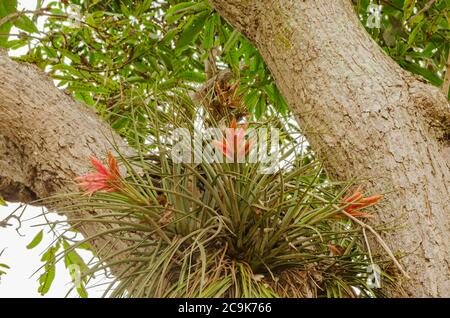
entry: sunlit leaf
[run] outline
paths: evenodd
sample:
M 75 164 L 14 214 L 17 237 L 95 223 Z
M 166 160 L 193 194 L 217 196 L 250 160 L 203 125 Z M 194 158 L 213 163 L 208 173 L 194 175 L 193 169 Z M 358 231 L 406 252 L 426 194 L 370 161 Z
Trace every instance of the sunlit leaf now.
M 42 240 L 43 236 L 43 230 L 40 230 L 33 239 L 27 246 L 27 249 L 32 249 L 38 245 Z

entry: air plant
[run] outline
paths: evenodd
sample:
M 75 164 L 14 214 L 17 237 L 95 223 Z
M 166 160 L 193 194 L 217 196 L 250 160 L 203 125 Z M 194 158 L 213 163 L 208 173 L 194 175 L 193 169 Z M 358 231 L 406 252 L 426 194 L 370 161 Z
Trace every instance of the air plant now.
M 94 157 L 90 159 L 92 165 L 96 172 L 87 174 L 76 178 L 75 179 L 78 183 L 80 187 L 84 190 L 86 194 L 91 194 L 100 191 L 112 192 L 116 191 L 120 189 L 120 172 L 115 157 L 109 151 L 108 156 L 108 167 L 104 166 L 100 160 Z
M 368 275 L 367 269 L 373 262 L 387 270 L 392 263 L 380 255 L 367 252 L 363 228 L 349 217 L 362 219 L 369 216 L 368 206 L 382 200 L 380 195 L 365 198 L 359 189 L 349 196 L 353 183 L 335 183 L 327 179 L 321 164 L 308 149 L 299 129 L 283 120 L 269 118 L 250 124 L 256 128 L 282 127 L 279 144 L 280 154 L 277 160 L 282 165 L 272 174 L 260 174 L 261 162 L 187 162 L 175 163 L 170 156 L 174 143 L 173 132 L 175 128 L 185 128 L 194 133 L 198 115 L 193 106 L 173 103 L 160 108 L 144 104 L 140 108 L 152 129 L 152 138 L 138 148 L 138 156 L 126 157 L 119 154 L 118 161 L 126 173 L 120 174 L 114 157 L 110 153 L 108 168 L 100 163 L 101 158 L 91 160 L 97 172 L 77 178 L 82 191 L 71 196 L 71 205 L 58 206 L 58 211 L 68 214 L 96 210 L 96 215 L 88 219 L 71 218 L 75 228 L 87 222 L 111 225 L 108 229 L 74 244 L 66 253 L 83 244 L 102 238 L 111 244 L 102 250 L 102 260 L 89 264 L 89 270 L 83 273 L 86 278 L 112 267 L 114 275 L 105 292 L 105 296 L 118 297 L 370 297 L 383 295 L 383 289 L 372 289 L 367 283 Z M 236 143 L 235 138 L 216 143 L 227 155 L 230 146 Z M 383 271 L 383 283 L 392 284 L 393 278 Z M 120 240 L 128 243 L 120 250 L 111 248 Z M 235 137 L 244 144 L 242 129 Z M 237 129 L 237 123 L 229 116 L 232 128 Z M 209 118 L 208 123 L 215 123 L 214 118 Z M 243 150 L 248 155 L 250 145 Z M 54 198 L 54 205 L 62 200 Z
M 235 118 L 232 119 L 231 126 L 227 132 L 226 137 L 221 140 L 213 140 L 213 144 L 224 154 L 229 161 L 233 161 L 238 158 L 244 158 L 249 152 L 251 148 L 252 144 L 252 140 L 245 141 L 245 136 L 248 123 L 245 124 L 241 127 L 239 127 Z

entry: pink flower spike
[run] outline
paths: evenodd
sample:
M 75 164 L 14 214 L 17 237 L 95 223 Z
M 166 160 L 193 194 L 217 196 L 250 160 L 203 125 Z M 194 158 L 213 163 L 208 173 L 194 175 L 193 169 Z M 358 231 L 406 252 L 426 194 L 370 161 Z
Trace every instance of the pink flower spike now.
M 96 172 L 83 175 L 75 178 L 75 180 L 82 189 L 88 194 L 92 194 L 99 191 L 114 192 L 121 188 L 121 178 L 119 170 L 116 159 L 112 155 L 111 153 L 108 153 L 108 167 L 105 166 L 101 161 L 94 157 L 91 157 L 91 163 Z
M 218 140 L 214 140 L 212 141 L 215 147 L 230 160 L 233 160 L 234 155 L 230 146 L 225 142 L 217 141 Z
M 235 158 L 235 153 L 237 153 L 237 157 L 238 161 L 242 160 L 249 152 L 251 147 L 252 147 L 253 143 L 249 141 L 245 142 L 245 137 L 248 123 L 243 124 L 242 126 L 238 128 L 237 120 L 234 117 L 230 125 L 231 127 L 226 129 L 226 135 L 223 141 L 213 141 L 214 144 L 229 160 L 231 163 Z
M 230 155 L 231 159 L 229 160 L 233 160 L 234 156 L 235 143 L 236 135 L 236 129 L 232 127 L 233 128 L 228 128 L 226 132 L 226 138 L 225 140 L 227 149 L 226 150 L 226 154 L 228 158 Z
M 106 174 L 104 175 L 108 174 L 108 170 L 107 169 L 103 164 L 101 161 L 96 158 L 92 156 L 91 155 L 90 162 L 91 160 L 91 164 L 99 173 Z
M 237 136 L 236 144 L 241 145 L 242 145 L 246 134 L 246 128 L 247 124 L 246 123 L 243 127 L 238 129 Z

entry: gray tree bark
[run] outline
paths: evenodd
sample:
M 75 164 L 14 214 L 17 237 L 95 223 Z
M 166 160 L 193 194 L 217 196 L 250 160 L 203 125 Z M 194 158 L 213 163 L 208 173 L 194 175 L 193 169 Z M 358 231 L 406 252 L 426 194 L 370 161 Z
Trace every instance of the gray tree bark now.
M 100 158 L 105 158 L 108 151 L 112 149 L 115 143 L 124 154 L 131 154 L 131 151 L 119 136 L 90 109 L 74 101 L 72 97 L 55 87 L 51 78 L 41 71 L 36 66 L 17 63 L 8 58 L 5 53 L 0 51 L 0 196 L 11 202 L 32 203 L 36 200 L 43 199 L 56 195 L 79 191 L 74 179 L 92 169 L 89 159 L 91 155 Z M 123 249 L 126 245 L 122 242 L 110 242 L 103 236 L 89 242 L 99 256 L 113 244 L 115 249 Z M 107 229 L 106 225 L 95 223 L 84 223 L 78 230 L 86 237 L 90 237 Z M 96 211 L 79 211 L 81 212 L 67 214 L 69 221 L 92 216 Z
M 450 129 L 450 109 L 447 99 L 437 88 L 427 85 L 401 68 L 383 52 L 363 28 L 349 0 L 317 0 L 311 1 L 289 0 L 210 0 L 219 13 L 256 45 L 274 76 L 277 83 L 313 148 L 325 162 L 329 174 L 338 180 L 365 177 L 370 178 L 370 192 L 389 192 L 383 205 L 377 209 L 378 215 L 375 224 L 399 220 L 405 224 L 403 228 L 384 237 L 392 250 L 408 254 L 401 260 L 411 278 L 403 280 L 401 285 L 406 295 L 418 297 L 450 297 L 450 162 L 448 133 Z M 396 295 L 405 295 L 399 291 Z

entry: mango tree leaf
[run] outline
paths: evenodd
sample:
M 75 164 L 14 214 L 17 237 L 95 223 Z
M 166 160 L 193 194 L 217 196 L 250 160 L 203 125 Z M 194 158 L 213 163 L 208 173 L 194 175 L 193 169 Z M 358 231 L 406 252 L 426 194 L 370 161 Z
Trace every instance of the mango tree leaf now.
M 15 26 L 18 27 L 18 28 L 30 33 L 39 33 L 39 31 L 35 24 L 25 15 L 20 15 L 22 16 L 18 17 L 14 23 Z
M 81 286 L 78 286 L 76 290 L 77 290 L 78 293 L 81 298 L 88 298 L 88 295 L 86 290 L 84 286 L 83 285 L 79 285 Z
M 261 95 L 260 96 L 259 100 L 255 109 L 255 114 L 256 118 L 260 118 L 266 111 L 267 105 L 266 101 L 265 96 Z
M 88 267 L 80 255 L 73 249 L 69 250 L 71 246 L 65 241 L 63 243 L 64 248 L 66 252 L 65 257 L 65 262 L 66 268 L 71 265 L 74 264 L 80 266 L 80 270 L 83 272 L 88 270 Z
M 23 39 L 15 40 L 9 40 L 5 46 L 4 47 L 8 49 L 12 49 L 14 50 L 24 46 L 28 43 L 28 40 L 25 38 L 21 38 Z
M 55 276 L 55 268 L 54 264 L 52 264 L 48 266 L 45 266 L 45 273 L 40 276 L 39 281 L 40 285 L 38 289 L 38 292 L 43 296 L 48 292 L 54 280 Z
M 43 230 L 42 230 L 38 232 L 38 233 L 33 239 L 26 247 L 28 248 L 26 249 L 32 249 L 38 245 L 42 240 L 43 236 Z
M 244 102 L 249 112 L 253 112 L 259 99 L 259 91 L 255 89 L 251 89 L 253 90 L 249 90 L 248 92 L 244 97 Z
M 17 0 L 4 0 L 0 1 L 0 20 L 5 17 L 12 13 L 16 12 L 17 8 Z M 0 34 L 9 34 L 12 26 L 12 22 L 5 22 L 7 23 L 2 23 L 0 26 Z M 8 41 L 8 36 L 6 35 L 0 35 L 0 47 L 6 47 L 6 45 Z
M 178 77 L 181 79 L 191 82 L 203 83 L 204 82 L 206 78 L 205 75 L 199 72 L 190 71 L 186 71 L 179 74 Z
M 49 290 L 54 280 L 56 268 L 55 267 L 55 255 L 61 245 L 58 242 L 54 247 L 50 247 L 42 256 L 41 260 L 46 262 L 44 268 L 44 273 L 39 277 L 39 281 L 40 287 L 39 285 L 38 291 L 41 295 L 45 295 Z
M 90 243 L 84 242 L 80 244 L 76 247 L 79 249 L 88 250 L 88 251 L 92 251 L 92 247 L 88 244 Z
M 74 265 L 78 266 L 79 273 L 77 273 L 78 277 L 81 281 L 77 282 L 75 280 L 77 276 L 72 276 L 72 280 L 75 285 L 77 292 L 81 298 L 87 298 L 88 296 L 87 292 L 84 285 L 86 281 L 86 277 L 82 278 L 83 273 L 86 273 L 89 269 L 88 267 L 80 255 L 76 251 L 76 250 L 72 248 L 68 242 L 64 241 L 63 245 L 65 252 L 64 262 L 67 269 L 70 269 L 70 266 Z
M 443 80 L 440 78 L 434 73 L 424 68 L 423 68 L 416 64 L 405 62 L 407 63 L 402 63 L 402 66 L 406 69 L 416 74 L 418 74 L 422 76 L 433 84 L 433 85 L 438 86 L 442 85 Z
M 234 46 L 239 39 L 240 37 L 240 32 L 236 30 L 234 30 L 229 37 L 223 48 L 223 52 L 226 53 Z
M 424 21 L 422 21 L 422 22 L 415 26 L 413 30 L 409 35 L 408 40 L 408 45 L 412 45 L 415 42 L 416 38 L 422 31 L 421 29 L 424 23 Z
M 412 15 L 415 5 L 416 0 L 405 0 L 403 6 L 403 10 L 404 14 L 403 19 L 406 21 Z
M 210 50 L 214 44 L 215 30 L 215 20 L 214 16 L 210 16 L 212 17 L 209 17 L 205 24 L 204 35 L 203 42 L 203 46 L 206 51 Z
M 178 49 L 182 48 L 194 42 L 197 37 L 199 33 L 203 28 L 206 20 L 210 12 L 209 11 L 205 11 L 190 17 L 183 30 L 177 42 L 176 47 Z
M 168 23 L 172 23 L 176 21 L 181 18 L 184 14 L 184 12 L 188 11 L 189 9 L 196 5 L 196 3 L 194 2 L 184 2 L 177 4 L 168 9 L 166 13 L 165 18 Z

